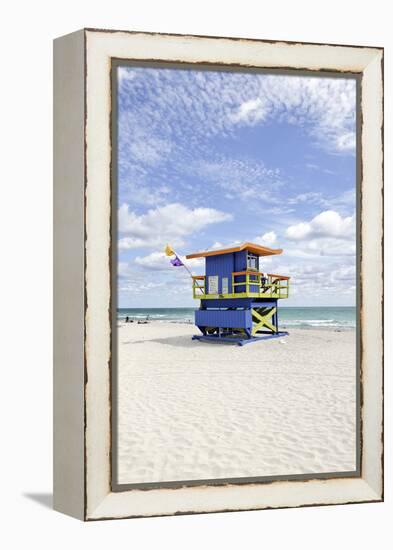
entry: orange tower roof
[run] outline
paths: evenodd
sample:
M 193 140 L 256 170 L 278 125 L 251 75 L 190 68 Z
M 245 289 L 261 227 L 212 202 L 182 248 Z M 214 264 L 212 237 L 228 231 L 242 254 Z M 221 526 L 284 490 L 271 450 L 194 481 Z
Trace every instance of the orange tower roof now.
M 188 259 L 226 254 L 227 253 L 239 252 L 246 249 L 252 253 L 261 256 L 277 255 L 282 253 L 284 251 L 281 249 L 274 249 L 256 244 L 247 242 L 242 244 L 235 247 L 193 253 L 186 256 L 187 260 Z

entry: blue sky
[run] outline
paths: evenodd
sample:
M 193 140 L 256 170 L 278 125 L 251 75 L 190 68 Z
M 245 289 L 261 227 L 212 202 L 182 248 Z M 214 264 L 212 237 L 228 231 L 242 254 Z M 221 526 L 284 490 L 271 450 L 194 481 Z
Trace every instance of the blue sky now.
M 281 305 L 291 306 L 355 305 L 355 289 L 356 83 L 354 79 L 276 75 L 250 73 L 148 68 L 123 66 L 118 68 L 118 135 L 119 307 L 182 307 L 198 305 L 192 298 L 190 278 L 184 268 L 171 266 L 162 251 L 166 243 L 171 244 L 181 257 L 189 253 L 249 241 L 285 249 L 282 255 L 264 259 L 261 271 L 291 275 L 291 297 Z M 203 260 L 192 260 L 187 263 L 194 274 L 203 273 Z

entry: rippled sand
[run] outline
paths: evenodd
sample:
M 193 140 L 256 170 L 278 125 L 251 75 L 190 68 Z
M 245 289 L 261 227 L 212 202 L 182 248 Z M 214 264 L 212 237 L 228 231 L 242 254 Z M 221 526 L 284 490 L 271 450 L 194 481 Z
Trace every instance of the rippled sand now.
M 355 331 L 292 330 L 289 336 L 241 346 L 192 341 L 190 337 L 198 331 L 193 325 L 153 322 L 145 325 L 119 323 L 118 452 L 118 483 L 127 483 L 264 476 L 345 471 L 353 471 L 356 466 L 356 404 Z

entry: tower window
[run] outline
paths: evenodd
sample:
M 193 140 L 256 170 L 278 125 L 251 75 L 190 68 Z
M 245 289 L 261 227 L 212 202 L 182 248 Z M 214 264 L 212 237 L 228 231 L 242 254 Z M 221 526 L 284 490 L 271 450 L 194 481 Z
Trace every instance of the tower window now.
M 259 260 L 258 256 L 254 255 L 255 254 L 248 253 L 247 256 L 247 270 L 254 271 L 258 271 L 258 260 Z

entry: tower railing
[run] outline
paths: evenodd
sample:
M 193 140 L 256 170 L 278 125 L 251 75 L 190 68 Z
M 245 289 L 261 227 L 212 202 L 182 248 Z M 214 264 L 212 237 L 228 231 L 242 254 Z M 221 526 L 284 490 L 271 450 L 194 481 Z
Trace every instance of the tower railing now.
M 208 294 L 206 286 L 206 276 L 198 275 L 193 277 L 193 297 L 196 299 L 231 298 L 253 297 L 258 298 L 273 298 L 284 299 L 289 297 L 289 285 L 290 277 L 274 274 L 266 274 L 247 270 L 232 273 L 232 292 L 225 294 Z
M 206 294 L 206 276 L 197 275 L 196 276 L 192 276 L 193 284 L 193 298 L 200 298 L 205 296 Z
M 232 288 L 235 294 L 247 294 L 247 296 L 256 297 L 288 298 L 289 294 L 289 283 L 290 277 L 274 274 L 267 274 L 251 271 L 232 272 Z M 235 280 L 241 276 L 242 281 Z

